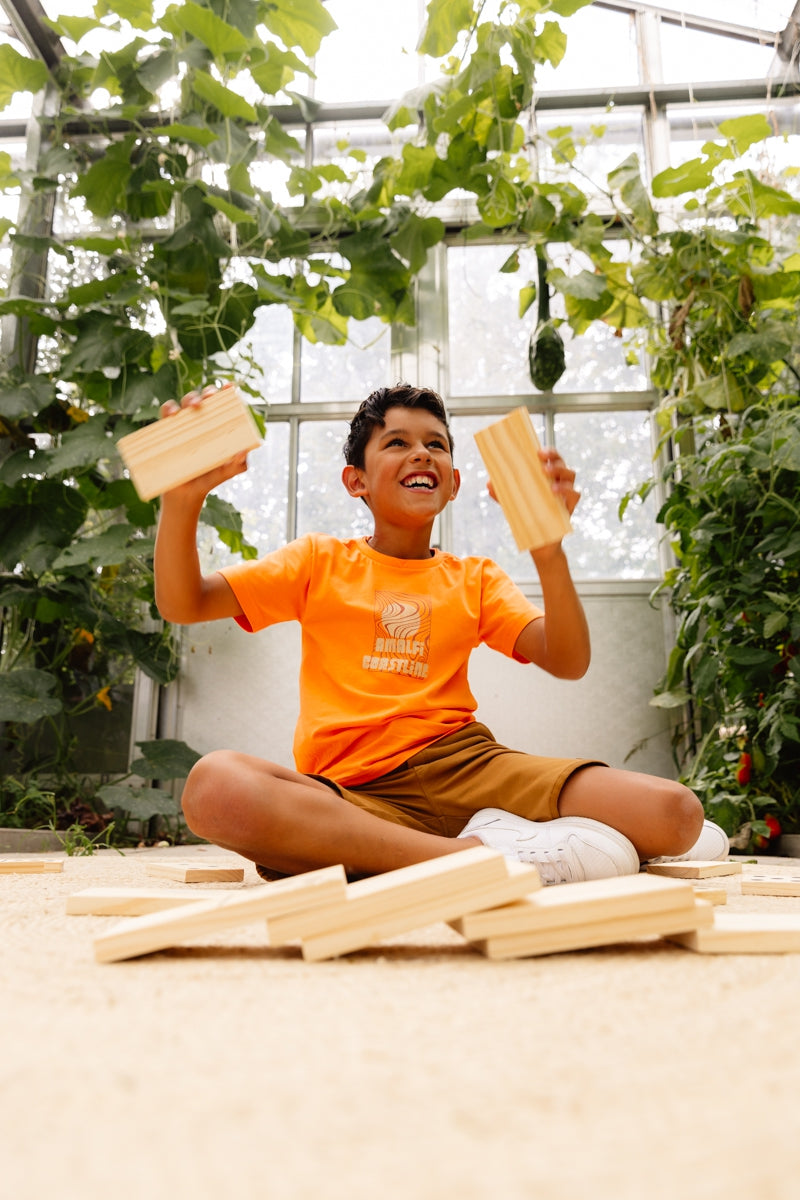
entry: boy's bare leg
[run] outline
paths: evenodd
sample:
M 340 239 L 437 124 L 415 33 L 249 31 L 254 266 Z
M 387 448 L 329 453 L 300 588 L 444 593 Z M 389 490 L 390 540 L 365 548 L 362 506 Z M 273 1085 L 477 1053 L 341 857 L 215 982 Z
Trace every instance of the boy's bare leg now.
M 477 838 L 453 839 L 386 821 L 345 800 L 325 784 L 290 769 L 252 756 L 231 751 L 215 751 L 202 758 L 190 772 L 183 794 L 184 815 L 191 830 L 211 842 L 280 872 L 291 874 L 339 863 L 356 874 L 375 874 L 466 849 L 481 842 Z
M 686 853 L 696 842 L 702 829 L 704 816 L 701 803 L 691 791 L 680 783 L 644 774 L 600 766 L 588 766 L 574 773 L 562 788 L 559 799 L 559 812 L 562 817 L 578 816 L 594 819 L 612 827 L 625 835 L 633 844 L 642 860 L 660 856 L 676 856 Z

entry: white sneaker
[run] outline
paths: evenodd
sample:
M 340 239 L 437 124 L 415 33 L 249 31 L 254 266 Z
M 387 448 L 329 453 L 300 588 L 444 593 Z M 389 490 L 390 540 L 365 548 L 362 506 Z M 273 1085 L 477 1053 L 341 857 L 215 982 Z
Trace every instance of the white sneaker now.
M 632 843 L 622 834 L 610 827 L 589 818 L 558 818 L 544 822 L 534 822 L 500 809 L 488 808 L 475 813 L 458 837 L 478 837 L 484 845 L 500 851 L 507 857 L 536 865 L 544 885 L 637 874 L 640 868 L 639 857 Z
M 728 837 L 720 826 L 706 819 L 698 839 L 691 849 L 682 855 L 673 857 L 665 856 L 652 858 L 646 861 L 656 864 L 687 861 L 712 861 L 723 860 L 728 857 L 730 850 L 730 845 Z

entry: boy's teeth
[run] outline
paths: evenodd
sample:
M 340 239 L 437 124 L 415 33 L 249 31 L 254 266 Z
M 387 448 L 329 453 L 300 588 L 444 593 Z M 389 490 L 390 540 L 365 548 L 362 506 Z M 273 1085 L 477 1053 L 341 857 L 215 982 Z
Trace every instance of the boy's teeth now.
M 427 488 L 432 489 L 434 485 L 432 480 L 426 476 L 412 476 L 404 481 L 404 486 L 409 487 L 414 487 L 421 486 Z

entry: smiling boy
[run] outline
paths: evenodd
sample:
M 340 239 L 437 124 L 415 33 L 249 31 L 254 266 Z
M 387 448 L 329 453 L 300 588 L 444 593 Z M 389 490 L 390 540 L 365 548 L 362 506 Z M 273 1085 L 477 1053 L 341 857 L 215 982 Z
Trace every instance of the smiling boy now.
M 537 866 L 546 884 L 635 873 L 644 859 L 674 856 L 723 857 L 729 848 L 722 830 L 706 821 L 696 796 L 677 782 L 609 767 L 591 760 L 539 757 L 501 746 L 475 716 L 476 706 L 467 678 L 468 655 L 482 642 L 522 663 L 533 664 L 559 678 L 577 679 L 585 673 L 591 656 L 588 627 L 560 542 L 532 552 L 542 586 L 543 607 L 534 606 L 495 563 L 485 558 L 455 556 L 430 547 L 434 521 L 460 488 L 446 412 L 437 393 L 403 384 L 373 392 L 353 418 L 345 448 L 344 487 L 369 507 L 374 529 L 370 537 L 341 540 L 324 534 L 307 534 L 254 563 L 242 563 L 203 577 L 196 552 L 197 521 L 205 496 L 215 486 L 247 468 L 243 456 L 164 495 L 156 545 L 156 598 L 164 619 L 182 624 L 231 617 L 250 633 L 289 619 L 301 623 L 300 713 L 293 746 L 296 769 L 232 750 L 214 750 L 195 764 L 184 787 L 183 806 L 187 823 L 198 835 L 255 861 L 264 875 L 291 874 L 339 862 L 356 875 L 380 873 L 482 843 Z M 578 501 L 573 473 L 552 448 L 540 455 L 554 491 L 572 513 Z

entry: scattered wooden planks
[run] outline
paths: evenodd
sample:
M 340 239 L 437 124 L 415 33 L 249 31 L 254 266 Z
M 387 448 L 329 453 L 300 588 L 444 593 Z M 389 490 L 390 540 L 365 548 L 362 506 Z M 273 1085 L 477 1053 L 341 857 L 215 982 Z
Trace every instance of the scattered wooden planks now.
M 532 550 L 561 540 L 572 528 L 566 506 L 554 493 L 538 454 L 540 446 L 527 409 L 521 406 L 474 435 L 477 446 L 488 472 L 495 493 L 507 520 L 519 550 Z
M 94 939 L 94 952 L 97 962 L 113 962 L 155 952 L 192 940 L 291 911 L 302 911 L 316 907 L 330 905 L 343 897 L 347 886 L 344 867 L 337 865 L 261 886 L 233 892 L 218 892 L 213 899 L 197 901 L 177 909 L 162 911 L 124 921 Z
M 563 885 L 546 889 L 519 902 L 485 912 L 465 916 L 453 922 L 453 927 L 491 959 L 508 959 L 590 948 L 652 935 L 661 936 L 710 924 L 713 918 L 712 905 L 696 899 L 692 885 L 679 880 L 661 879 L 643 874 Z
M 267 921 L 270 945 L 276 946 L 300 939 L 303 957 L 309 962 L 335 957 L 372 945 L 377 941 L 440 921 L 448 921 L 469 912 L 506 903 L 541 888 L 541 880 L 536 868 L 508 860 L 497 852 L 481 846 L 396 870 L 350 884 L 344 897 L 322 909 L 272 918 Z
M 705 885 L 701 883 L 692 887 L 697 898 L 702 899 L 715 906 L 727 904 L 728 893 L 726 889 L 721 886 Z
M 800 952 L 800 913 L 715 913 L 713 923 L 705 928 L 670 936 L 670 940 L 698 953 L 723 954 L 756 954 Z
M 145 873 L 151 876 L 171 879 L 186 883 L 242 882 L 244 878 L 244 868 L 227 863 L 204 863 L 200 865 L 189 862 L 162 860 L 145 863 Z
M 234 385 L 229 385 L 205 398 L 199 406 L 186 408 L 166 419 L 154 422 L 120 438 L 117 447 L 141 499 L 149 500 L 224 463 L 239 453 L 254 449 L 261 444 L 261 436 L 250 411 Z
M 61 873 L 63 869 L 63 862 L 59 860 L 29 859 L 19 858 L 15 859 L 3 857 L 0 861 L 0 874 Z
M 719 876 L 728 876 L 742 873 L 742 864 L 738 862 L 715 860 L 696 860 L 664 863 L 647 862 L 646 867 L 648 873 L 665 877 L 689 879 L 701 879 Z

